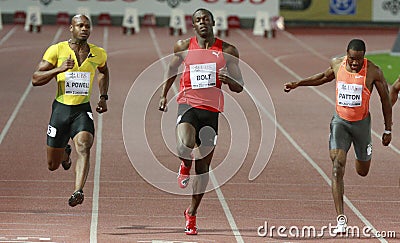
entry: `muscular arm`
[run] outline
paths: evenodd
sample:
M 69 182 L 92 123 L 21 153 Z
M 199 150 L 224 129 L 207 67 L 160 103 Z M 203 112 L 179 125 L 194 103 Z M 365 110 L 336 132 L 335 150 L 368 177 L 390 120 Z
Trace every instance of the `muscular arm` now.
M 291 90 L 296 88 L 299 86 L 317 86 L 330 82 L 335 79 L 335 69 L 336 71 L 343 60 L 344 56 L 340 58 L 334 58 L 331 60 L 330 67 L 323 72 L 319 73 L 316 74 L 304 79 L 297 82 L 292 82 L 284 84 L 284 91 L 287 92 L 291 91 Z
M 335 79 L 335 77 L 334 70 L 330 67 L 324 72 L 318 73 L 309 77 L 304 79 L 297 82 L 292 82 L 284 84 L 284 91 L 287 92 L 298 87 L 299 86 L 318 86 L 331 81 Z
M 109 86 L 109 70 L 107 64 L 107 62 L 103 67 L 99 68 L 101 67 L 98 68 L 99 73 L 98 74 L 98 78 L 99 90 L 100 94 L 107 94 Z
M 98 67 L 98 70 L 99 72 L 97 76 L 99 88 L 100 95 L 107 95 L 109 86 L 109 70 L 107 64 L 107 63 L 102 67 Z M 105 98 L 100 98 L 100 99 L 97 106 L 96 111 L 100 113 L 106 112 L 108 109 L 107 105 L 106 100 Z
M 397 101 L 399 92 L 400 90 L 400 75 L 399 77 L 393 84 L 390 90 L 389 96 L 391 101 L 391 105 L 394 106 Z
M 224 55 L 226 62 L 226 70 L 220 70 L 219 75 L 219 79 L 220 79 L 222 83 L 224 83 L 228 85 L 230 90 L 234 92 L 240 93 L 243 89 L 244 83 L 239 65 L 239 53 L 235 46 L 225 43 L 224 44 Z
M 377 89 L 382 105 L 382 109 L 384 120 L 385 127 L 385 131 L 391 131 L 392 129 L 392 107 L 389 96 L 388 87 L 387 83 L 384 77 L 383 73 L 380 68 L 372 64 L 372 66 L 368 69 L 372 70 L 374 76 L 374 80 L 373 83 Z M 384 132 L 382 136 L 382 143 L 384 146 L 388 146 L 390 144 L 391 140 L 391 136 L 390 132 L 388 133 Z
M 180 40 L 178 41 L 177 41 L 174 47 L 174 54 L 169 64 L 165 73 L 164 74 L 164 83 L 162 87 L 160 98 L 159 106 L 159 110 L 164 111 L 166 107 L 167 103 L 167 98 L 166 98 L 168 93 L 177 76 L 178 69 L 181 64 L 183 61 L 182 52 L 188 50 L 189 40 Z
M 384 118 L 385 126 L 385 130 L 391 130 L 392 122 L 392 108 L 391 103 L 389 97 L 388 86 L 383 74 L 383 72 L 377 67 L 376 66 L 377 72 L 377 78 L 375 78 L 374 83 L 374 84 L 377 89 L 382 105 L 382 110 Z
M 31 81 L 33 86 L 41 86 L 46 84 L 57 75 L 60 73 L 64 72 L 74 67 L 74 60 L 70 57 L 65 61 L 64 61 L 60 67 L 56 67 L 52 64 L 47 61 L 43 60 L 39 63 L 37 70 L 33 73 L 32 79 Z

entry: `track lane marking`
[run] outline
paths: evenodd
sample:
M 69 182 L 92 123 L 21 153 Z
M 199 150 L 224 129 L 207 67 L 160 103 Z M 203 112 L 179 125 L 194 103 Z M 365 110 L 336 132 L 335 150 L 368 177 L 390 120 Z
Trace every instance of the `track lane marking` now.
M 0 41 L 0 45 L 1 45 L 5 42 L 14 34 L 17 29 L 17 26 L 14 26 Z
M 4 139 L 17 115 L 24 102 L 26 99 L 32 88 L 31 80 L 30 80 L 23 94 L 20 98 L 17 104 L 7 122 L 5 126 L 0 134 L 0 145 L 1 145 Z M 60 36 L 62 31 L 62 27 L 59 27 L 51 43 L 52 44 L 53 44 L 58 40 Z M 6 36 L 6 40 L 15 32 L 16 28 L 17 27 L 14 27 Z M 0 45 L 4 43 L 5 36 L 1 41 Z
M 92 202 L 91 224 L 90 225 L 90 243 L 97 243 L 97 235 L 99 208 L 99 199 L 100 183 L 100 179 L 102 152 L 102 141 L 103 119 L 102 114 L 98 114 L 97 119 L 96 152 L 93 187 Z M 108 42 L 109 30 L 107 26 L 105 26 L 103 34 L 103 47 L 106 51 L 108 47 Z

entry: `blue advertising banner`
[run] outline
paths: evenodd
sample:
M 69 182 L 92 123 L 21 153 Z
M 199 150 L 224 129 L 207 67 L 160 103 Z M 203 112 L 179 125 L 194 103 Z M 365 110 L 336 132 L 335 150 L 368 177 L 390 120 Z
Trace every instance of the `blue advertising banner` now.
M 330 14 L 337 15 L 354 15 L 356 12 L 356 0 L 330 0 L 329 11 Z

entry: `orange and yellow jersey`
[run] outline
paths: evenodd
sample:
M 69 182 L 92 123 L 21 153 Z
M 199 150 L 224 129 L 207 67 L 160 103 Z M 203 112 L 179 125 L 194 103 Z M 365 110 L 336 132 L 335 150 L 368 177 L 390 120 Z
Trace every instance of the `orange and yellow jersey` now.
M 345 58 L 341 64 L 337 73 L 336 82 L 336 111 L 339 116 L 344 119 L 348 121 L 358 121 L 363 119 L 368 116 L 369 112 L 369 103 L 371 92 L 366 86 L 365 81 L 366 83 L 367 65 L 368 61 L 364 57 L 364 63 L 362 69 L 357 73 L 353 73 L 346 70 L 346 66 L 347 58 Z
M 57 89 L 56 100 L 62 104 L 71 105 L 76 105 L 89 102 L 91 93 L 93 80 L 95 75 L 96 69 L 105 65 L 107 60 L 107 55 L 104 49 L 92 44 L 88 43 L 90 50 L 88 56 L 80 66 L 79 65 L 74 51 L 69 46 L 68 41 L 60 42 L 49 47 L 44 54 L 43 59 L 48 62 L 57 67 L 61 66 L 63 62 L 70 57 L 73 58 L 75 62 L 75 66 L 65 72 L 58 74 L 56 78 L 58 87 Z
M 214 44 L 208 49 L 203 49 L 198 45 L 196 37 L 191 37 L 188 49 L 188 53 L 184 61 L 184 69 L 180 81 L 180 86 L 179 93 L 177 97 L 177 102 L 180 104 L 187 104 L 194 107 L 215 112 L 222 112 L 224 105 L 224 98 L 221 89 L 222 84 L 218 77 L 219 70 L 227 65 L 223 53 L 222 44 L 223 46 L 223 41 L 217 38 Z

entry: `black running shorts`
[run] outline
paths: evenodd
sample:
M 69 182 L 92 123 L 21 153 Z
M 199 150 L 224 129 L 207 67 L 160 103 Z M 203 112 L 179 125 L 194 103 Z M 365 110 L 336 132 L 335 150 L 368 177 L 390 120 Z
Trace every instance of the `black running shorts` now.
M 48 126 L 47 135 L 47 145 L 51 147 L 58 148 L 63 148 L 67 145 L 70 138 L 74 138 L 76 134 L 82 131 L 87 131 L 94 135 L 94 126 L 92 110 L 89 102 L 83 104 L 75 105 L 66 105 L 54 100 L 52 107 L 52 111 L 50 121 Z
M 189 105 L 185 104 L 179 104 L 178 109 L 178 113 L 177 124 L 184 123 L 189 123 L 195 127 L 196 133 L 196 143 L 199 147 L 201 143 L 205 146 L 215 146 L 217 138 L 218 130 L 218 124 L 219 112 L 214 112 L 202 109 L 194 108 Z

